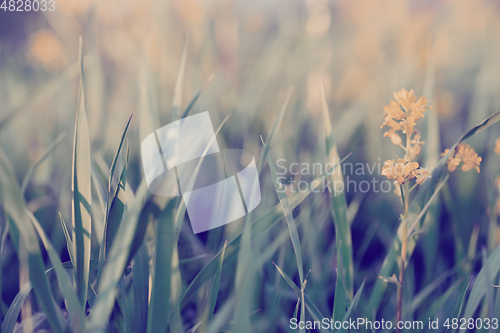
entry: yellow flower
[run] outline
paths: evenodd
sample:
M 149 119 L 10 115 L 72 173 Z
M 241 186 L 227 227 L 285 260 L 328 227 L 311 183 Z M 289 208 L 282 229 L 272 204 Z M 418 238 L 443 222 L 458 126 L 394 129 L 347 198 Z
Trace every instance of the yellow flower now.
M 429 176 L 430 178 L 430 174 L 427 168 L 422 168 L 415 170 L 416 176 L 416 183 L 419 185 L 423 183 Z
M 494 150 L 496 154 L 500 155 L 500 138 L 498 138 L 495 143 L 496 143 L 496 146 Z
M 391 100 L 390 104 L 385 106 L 384 109 L 385 113 L 384 114 L 391 118 L 388 119 L 402 120 L 406 115 L 405 112 L 402 111 L 400 105 L 396 102 Z M 386 122 L 388 120 L 387 116 L 386 118 Z
M 416 177 L 415 171 L 419 168 L 419 164 L 416 162 L 406 162 L 402 159 L 398 159 L 396 162 L 393 160 L 389 160 L 385 161 L 382 170 L 381 174 L 388 177 L 388 179 L 397 181 L 398 185 L 402 185 L 406 182 Z
M 398 145 L 400 145 L 402 141 L 400 136 L 397 133 L 396 134 L 394 129 L 392 129 L 387 132 L 384 133 L 383 137 L 390 137 L 391 140 L 393 144 Z
M 462 171 L 466 172 L 470 170 L 475 169 L 479 174 L 480 170 L 479 166 L 482 160 L 474 150 L 468 145 L 459 143 L 456 148 L 450 155 L 448 161 L 447 168 L 449 172 L 455 171 L 462 161 Z M 442 156 L 446 155 L 450 151 L 447 149 L 440 155 Z
M 404 134 L 411 138 L 417 121 L 422 117 L 424 117 L 424 113 L 428 107 L 427 106 L 427 98 L 421 97 L 417 100 L 412 89 L 408 93 L 405 88 L 399 91 L 394 93 L 394 97 L 395 101 L 391 101 L 390 104 L 384 107 L 384 121 L 381 128 L 388 125 L 391 129 L 383 135 L 386 137 L 390 137 L 392 142 L 398 146 L 401 142 L 393 135 L 397 131 L 402 130 Z
M 468 145 L 463 145 L 459 147 L 459 149 L 458 154 L 462 157 L 462 161 L 463 163 L 462 167 L 462 171 L 466 172 L 470 170 L 475 169 L 479 174 L 480 170 L 479 166 L 482 160 L 482 158 L 478 156 L 478 154 Z
M 450 155 L 448 159 L 447 166 L 448 171 L 451 172 L 455 171 L 459 164 L 460 164 L 461 160 L 459 156 L 455 156 L 455 151 L 453 151 Z M 446 149 L 441 155 L 441 156 L 445 156 L 449 151 L 449 149 Z
M 414 103 L 416 101 L 416 97 L 413 90 L 410 90 L 410 92 L 407 92 L 406 89 L 402 89 L 399 91 L 394 93 L 394 98 L 403 108 L 407 113 L 410 108 L 410 105 Z
M 410 142 L 411 144 L 409 148 L 409 151 L 411 160 L 413 160 L 420 154 L 422 145 L 425 144 L 425 141 L 420 141 L 421 135 L 419 131 Z
M 421 134 L 415 130 L 416 122 L 423 117 L 427 108 L 427 98 L 423 97 L 417 98 L 412 90 L 401 89 L 393 94 L 395 99 L 384 107 L 384 121 L 381 127 L 388 126 L 389 128 L 383 135 L 383 137 L 389 137 L 392 143 L 405 149 L 405 155 L 403 159 L 399 158 L 397 161 L 391 160 L 386 161 L 382 169 L 382 175 L 387 176 L 390 180 L 394 180 L 397 184 L 401 185 L 411 180 L 416 178 L 416 183 L 420 184 L 429 176 L 429 172 L 425 169 L 420 168 L 418 163 L 414 161 L 421 152 L 421 146 L 426 142 L 420 141 Z M 401 131 L 406 139 L 405 144 L 402 146 L 402 139 L 398 131 Z M 395 194 L 400 195 L 397 188 Z

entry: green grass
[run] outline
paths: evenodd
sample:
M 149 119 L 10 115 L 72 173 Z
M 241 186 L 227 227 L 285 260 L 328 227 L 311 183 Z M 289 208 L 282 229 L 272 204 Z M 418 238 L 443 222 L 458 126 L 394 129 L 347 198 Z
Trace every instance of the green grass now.
M 330 55 L 333 69 L 313 70 L 322 63 L 304 52 L 328 43 L 327 38 L 314 39 L 294 30 L 301 26 L 295 22 L 289 26 L 278 20 L 278 29 L 265 38 L 257 36 L 268 47 L 259 54 L 241 52 L 240 72 L 223 72 L 236 65 L 227 60 L 216 66 L 209 61 L 229 57 L 220 41 L 200 38 L 196 29 L 186 38 L 172 39 L 165 67 L 158 67 L 150 55 L 130 56 L 138 61 L 124 80 L 109 76 L 101 49 L 92 49 L 86 57 L 80 40 L 79 60 L 69 64 L 43 86 L 1 108 L 0 133 L 12 141 L 0 143 L 0 204 L 1 332 L 15 332 L 21 325 L 28 330 L 43 329 L 59 332 L 309 332 L 306 328 L 290 329 L 289 320 L 345 320 L 361 318 L 395 321 L 397 285 L 392 277 L 400 272 L 401 238 L 409 237 L 403 296 L 403 320 L 422 320 L 426 333 L 429 320 L 452 318 L 498 318 L 500 311 L 500 263 L 496 203 L 500 193 L 492 183 L 500 171 L 492 143 L 497 138 L 500 117 L 494 84 L 489 85 L 488 58 L 478 62 L 477 89 L 460 82 L 461 89 L 472 91 L 475 110 L 443 120 L 437 108 L 446 71 L 436 36 L 423 70 L 386 61 L 374 75 L 376 65 L 367 66 L 365 76 L 375 75 L 370 85 L 342 93 L 343 60 L 350 71 L 363 64 L 362 56 L 348 51 L 352 41 L 339 38 L 338 49 L 316 56 Z M 183 199 L 158 197 L 148 192 L 141 165 L 140 142 L 150 133 L 164 124 L 209 109 L 220 148 L 242 148 L 256 158 L 263 199 L 258 208 L 235 223 L 193 236 Z M 410 202 L 407 221 L 399 220 L 400 204 L 394 193 L 323 192 L 325 182 L 347 183 L 354 175 L 341 169 L 344 163 L 382 163 L 396 154 L 382 135 L 383 107 L 400 84 L 423 92 L 432 107 L 422 120 L 423 164 L 432 169 L 432 177 L 404 198 Z M 32 108 L 45 102 L 70 110 L 50 128 L 38 126 L 44 140 L 37 140 L 36 154 L 31 151 L 30 127 L 21 121 Z M 446 147 L 453 149 L 466 139 L 483 157 L 480 174 L 447 171 L 448 156 L 439 156 Z M 300 163 L 333 162 L 331 169 L 310 175 L 279 174 L 279 159 Z M 315 80 L 317 71 L 330 73 L 338 82 Z M 302 181 L 302 192 L 290 193 L 288 180 Z M 464 78 L 472 74 L 470 68 L 455 67 Z M 200 159 L 188 187 L 192 187 L 202 164 Z M 240 47 L 244 49 L 258 44 L 243 38 Z M 230 75 L 246 78 L 231 86 Z M 11 89 L 9 84 L 0 84 L 0 94 Z M 319 332 L 348 332 L 344 329 L 323 329 Z M 439 332 L 460 332 L 441 325 Z M 105 85 L 102 96 L 94 92 Z M 339 36 L 334 28 L 327 36 Z M 42 318 L 41 325 L 29 319 Z M 403 236 L 404 222 L 409 232 Z M 381 31 L 378 42 L 386 39 Z

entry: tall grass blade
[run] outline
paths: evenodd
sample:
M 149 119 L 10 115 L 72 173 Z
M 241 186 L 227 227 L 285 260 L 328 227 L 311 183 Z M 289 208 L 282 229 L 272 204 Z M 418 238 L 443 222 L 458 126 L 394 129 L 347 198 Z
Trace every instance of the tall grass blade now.
M 307 309 L 315 321 L 321 321 L 324 317 L 313 302 L 305 295 L 304 294 L 305 305 Z M 295 292 L 300 299 L 302 299 L 302 294 L 301 290 L 285 272 L 274 263 L 273 262 L 274 265 L 285 280 L 289 285 Z M 320 328 L 321 333 L 322 332 L 328 332 L 328 331 L 322 328 Z
M 208 325 L 212 320 L 215 309 L 217 298 L 219 291 L 220 281 L 223 264 L 224 256 L 227 245 L 227 241 L 226 241 L 222 250 L 222 253 L 220 257 L 219 265 L 211 286 L 206 306 L 202 323 L 199 329 L 199 332 L 205 332 Z
M 298 311 L 301 300 L 301 298 L 298 298 L 297 303 L 295 307 L 294 312 L 292 318 L 297 320 Z M 292 328 L 290 325 L 289 332 L 296 332 L 296 329 L 292 329 Z
M 364 287 L 366 281 L 366 277 L 361 286 L 358 290 L 354 296 L 352 301 L 349 306 L 344 316 L 342 321 L 344 322 L 349 321 L 349 320 L 353 313 L 356 309 L 359 303 Z M 344 332 L 347 330 L 343 327 L 337 332 Z
M 48 254 L 50 260 L 54 268 L 60 289 L 64 298 L 69 315 L 74 331 L 75 332 L 83 332 L 83 328 L 85 327 L 85 317 L 84 310 L 81 306 L 68 278 L 58 254 L 53 247 L 50 241 L 47 237 L 43 229 L 32 213 L 28 212 L 28 216 L 29 216 L 33 225 L 37 231 Z
M 259 160 L 258 169 L 258 174 L 260 175 L 263 166 L 267 158 L 268 153 L 274 141 L 274 139 L 281 124 L 288 104 L 290 98 L 294 88 L 290 88 L 287 93 L 284 103 L 267 137 Z
M 189 42 L 189 33 L 185 42 L 179 70 L 176 82 L 174 93 L 173 102 L 170 119 L 170 123 L 180 118 L 180 108 L 182 100 L 182 92 L 183 88 L 184 76 L 186 61 Z
M 341 273 L 337 271 L 336 287 L 335 289 L 334 302 L 332 318 L 335 321 L 339 321 L 341 317 L 342 318 L 343 318 L 346 312 L 346 304 L 345 289 L 340 274 Z
M 494 290 L 490 282 L 494 280 L 495 276 L 499 273 L 500 269 L 500 246 L 498 246 L 488 258 L 484 264 L 483 268 L 480 271 L 475 280 L 466 305 L 463 317 L 466 318 L 472 318 L 476 310 L 487 293 L 490 293 Z
M 60 220 L 63 231 L 63 233 L 65 237 L 67 248 L 68 253 L 73 267 L 75 267 L 75 260 L 74 258 L 72 248 L 73 250 L 73 243 L 65 222 L 60 212 L 59 214 Z
M 28 261 L 29 277 L 36 295 L 37 299 L 48 318 L 48 320 L 55 332 L 63 332 L 65 325 L 62 318 L 62 314 L 56 306 L 52 298 L 49 285 L 45 274 L 44 263 L 41 255 L 37 234 L 27 214 L 25 202 L 19 186 L 15 180 L 16 178 L 13 169 L 3 151 L 0 148 L 0 196 L 2 199 L 3 210 L 9 226 L 9 233 L 12 241 L 17 252 L 21 246 L 26 248 L 28 256 Z
M 174 219 L 173 215 L 176 199 L 170 199 L 158 218 L 157 223 L 154 262 L 154 275 L 150 302 L 148 312 L 147 333 L 161 332 L 165 332 L 168 324 L 168 316 L 170 305 L 171 281 L 172 273 L 171 269 L 173 246 L 177 244 L 173 243 L 174 231 L 173 227 Z
M 292 214 L 288 200 L 285 193 L 284 193 L 282 184 L 278 180 L 275 166 L 270 154 L 267 154 L 267 160 L 270 168 L 273 181 L 274 185 L 284 212 L 285 217 L 288 227 L 296 259 L 300 280 L 301 285 L 305 284 L 304 283 L 304 274 L 303 267 L 302 252 L 296 224 Z M 304 302 L 303 298 L 301 302 Z
M 122 219 L 125 207 L 126 199 L 126 181 L 128 165 L 129 155 L 129 151 L 127 146 L 125 161 L 125 164 L 120 175 L 119 182 L 117 186 L 110 205 L 105 225 L 105 235 L 103 243 L 105 249 L 104 254 L 109 251 L 113 242 L 120 223 Z M 107 257 L 104 255 L 104 259 Z
M 471 279 L 470 275 L 467 279 L 462 282 L 462 286 L 461 291 L 458 298 L 452 315 L 449 319 L 455 318 L 459 319 L 460 318 L 465 300 L 466 293 L 469 288 L 470 283 Z M 448 328 L 445 333 L 451 332 L 455 332 L 458 330 L 453 330 L 452 328 Z
M 200 91 L 196 94 L 183 112 L 181 116 L 181 118 L 183 118 L 187 116 L 190 112 L 192 108 L 196 102 L 203 92 L 205 90 L 212 80 L 214 76 L 213 73 L 207 80 L 206 82 Z
M 133 286 L 132 285 L 134 296 L 134 316 L 135 332 L 145 332 L 147 328 L 147 321 L 149 290 L 149 256 L 147 248 L 144 244 L 134 257 L 132 262 Z
M 133 115 L 131 115 L 127 123 L 111 165 L 109 173 L 106 204 L 105 216 L 103 230 L 103 235 L 99 255 L 99 266 L 97 275 L 97 279 L 99 282 L 106 257 L 107 251 L 109 251 L 110 247 L 119 224 L 122 218 L 125 205 L 125 196 L 126 178 L 128 163 L 128 158 L 129 152 L 127 143 L 126 159 L 125 165 L 121 173 L 116 190 L 110 202 L 111 192 L 111 186 L 117 162 Z
M 30 282 L 28 282 L 21 288 L 11 303 L 0 327 L 0 331 L 6 333 L 10 333 L 14 332 L 15 325 L 19 316 L 22 306 L 32 289 L 32 286 Z
M 80 37 L 80 53 L 81 73 L 76 116 L 73 152 L 72 181 L 71 179 L 72 195 L 73 251 L 76 266 L 75 269 L 75 278 L 77 293 L 81 306 L 85 307 L 87 295 L 87 290 L 89 274 L 89 268 L 91 245 L 91 176 L 90 143 L 87 118 L 85 110 L 85 105 L 83 73 L 82 42 Z
M 182 57 L 174 91 L 172 106 L 170 117 L 170 122 L 180 119 L 184 77 L 190 35 L 189 32 L 184 45 Z M 180 290 L 182 290 L 182 283 L 180 273 L 178 266 L 179 259 L 178 258 L 177 240 L 174 235 L 174 238 L 170 240 L 172 242 L 171 257 L 170 259 L 172 274 L 171 280 L 169 280 L 169 286 L 171 289 L 168 294 L 174 304 L 180 296 Z M 174 308 L 174 315 L 172 319 L 171 326 L 171 331 L 179 331 L 183 330 L 180 315 L 179 309 Z M 174 229 L 174 221 L 172 221 L 172 232 Z M 178 183 L 178 177 L 176 175 Z
M 331 209 L 335 225 L 336 240 L 338 269 L 341 275 L 345 289 L 350 300 L 353 296 L 353 277 L 354 273 L 353 260 L 352 239 L 350 227 L 347 216 L 347 202 L 345 193 L 344 178 L 341 169 L 343 168 L 339 168 L 330 174 L 330 179 L 332 188 L 331 201 Z M 332 129 L 329 112 L 325 88 L 322 81 L 323 122 L 326 145 L 326 163 L 340 160 Z M 337 184 L 341 184 L 341 190 L 337 190 Z
M 113 243 L 105 266 L 101 278 L 101 282 L 98 288 L 98 293 L 99 297 L 93 307 L 88 328 L 97 332 L 105 332 L 109 317 L 113 308 L 116 292 L 116 287 L 122 276 L 129 257 L 131 247 L 136 231 L 142 209 L 147 196 L 147 187 L 144 180 L 139 186 L 136 192 L 136 199 L 134 203 L 130 208 L 126 217 L 119 226 L 116 236 L 120 241 Z

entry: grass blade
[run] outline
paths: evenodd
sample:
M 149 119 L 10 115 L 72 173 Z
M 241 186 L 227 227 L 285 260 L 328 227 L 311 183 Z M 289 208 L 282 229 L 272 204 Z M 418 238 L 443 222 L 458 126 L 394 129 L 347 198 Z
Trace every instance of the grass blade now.
M 136 332 L 145 332 L 147 327 L 147 321 L 149 290 L 149 256 L 147 248 L 144 244 L 133 258 L 132 265 L 133 282 L 134 304 L 135 314 L 134 319 Z
M 339 272 L 337 270 L 337 276 L 335 292 L 334 299 L 333 313 L 332 318 L 335 322 L 336 319 L 337 321 L 344 317 L 344 316 L 346 312 L 346 306 L 345 291 L 344 286 L 342 282 L 342 279 Z
M 74 291 L 63 267 L 58 254 L 53 247 L 50 241 L 45 234 L 43 229 L 32 213 L 28 212 L 30 219 L 38 233 L 47 252 L 50 260 L 54 268 L 60 289 L 64 298 L 71 322 L 75 332 L 83 332 L 83 328 L 85 327 L 85 319 L 84 310 L 80 305 L 78 298 Z
M 284 116 L 293 88 L 290 88 L 287 93 L 284 103 L 277 118 L 274 123 L 266 139 L 259 161 L 258 170 L 258 174 L 260 175 L 263 166 L 267 158 L 268 153 L 274 141 L 274 139 L 280 126 Z
M 107 326 L 109 317 L 113 308 L 116 292 L 116 286 L 122 277 L 129 255 L 131 247 L 136 231 L 142 209 L 147 196 L 147 187 L 144 180 L 139 186 L 136 192 L 136 199 L 134 203 L 130 208 L 126 217 L 119 226 L 116 236 L 121 242 L 114 242 L 111 247 L 108 258 L 101 277 L 101 282 L 98 288 L 98 293 L 99 297 L 93 307 L 88 328 L 97 332 L 104 332 Z
M 174 236 L 174 231 L 173 226 L 174 222 L 174 218 L 173 214 L 176 201 L 174 198 L 168 201 L 167 205 L 158 218 L 157 223 L 154 264 L 154 273 L 151 297 L 148 313 L 147 333 L 158 332 L 166 332 L 169 317 L 164 314 L 169 313 L 170 304 L 171 284 L 172 273 L 171 269 L 173 246 L 176 245 L 173 240 Z
M 283 190 L 282 184 L 278 180 L 275 166 L 271 156 L 267 153 L 267 158 L 273 180 L 274 185 L 284 212 L 285 218 L 286 219 L 296 259 L 300 280 L 301 285 L 305 284 L 304 283 L 304 277 L 302 256 L 302 252 L 296 224 L 292 214 L 288 200 Z
M 193 98 L 184 111 L 181 117 L 182 118 L 186 117 L 189 113 L 196 102 L 203 92 L 213 79 L 214 75 L 212 74 L 207 80 L 203 87 L 202 88 Z
M 463 317 L 466 318 L 472 318 L 477 308 L 480 304 L 485 295 L 489 292 L 492 292 L 493 288 L 489 281 L 493 281 L 495 277 L 500 271 L 500 247 L 499 245 L 488 258 L 477 276 L 475 280 L 467 302 Z
M 341 168 L 337 168 L 329 177 L 332 185 L 331 208 L 335 226 L 337 254 L 338 270 L 341 275 L 345 289 L 350 300 L 353 296 L 353 274 L 354 276 L 353 260 L 352 239 L 350 226 L 347 215 L 347 203 L 344 183 L 344 179 Z M 323 120 L 324 130 L 326 145 L 326 163 L 340 160 L 333 134 L 324 84 L 322 82 Z M 341 190 L 337 191 L 337 184 L 341 184 Z
M 72 199 L 73 247 L 73 254 L 75 261 L 75 279 L 78 297 L 83 308 L 86 304 L 91 244 L 91 174 L 90 143 L 87 118 L 85 110 L 83 79 L 82 41 L 80 37 L 80 50 L 81 74 L 76 117 L 73 152 L 73 160 L 71 185 L 73 194 Z
M 358 291 L 356 293 L 348 309 L 343 318 L 343 322 L 348 321 L 357 307 L 359 303 L 363 289 L 365 284 L 366 278 L 365 279 L 362 284 Z M 345 332 L 345 328 L 343 326 L 342 329 L 338 331 L 341 332 Z
M 189 42 L 189 33 L 185 42 L 179 70 L 177 78 L 174 92 L 173 103 L 171 113 L 170 122 L 178 120 L 180 115 L 180 109 L 182 98 L 182 92 L 183 88 L 184 76 L 186 61 Z
M 103 243 L 104 245 L 104 260 L 106 252 L 110 249 L 116 233 L 118 229 L 120 223 L 122 219 L 125 206 L 126 196 L 125 190 L 126 186 L 126 179 L 128 166 L 129 154 L 128 146 L 125 160 L 125 164 L 122 170 L 119 181 L 109 208 L 108 215 L 105 226 L 105 235 Z
M 199 328 L 199 332 L 205 332 L 207 327 L 212 320 L 215 309 L 217 298 L 219 291 L 220 281 L 223 264 L 224 256 L 227 245 L 227 241 L 226 241 L 222 250 L 222 253 L 220 257 L 219 265 L 211 286 L 207 303 L 204 314 L 203 320 L 201 325 Z
M 14 328 L 20 313 L 22 306 L 32 289 L 32 285 L 28 282 L 21 288 L 10 305 L 2 323 L 0 331 L 6 333 L 10 333 L 14 332 Z
M 185 42 L 182 56 L 173 96 L 172 107 L 170 117 L 170 122 L 180 119 L 180 113 L 182 98 L 184 76 L 190 35 L 188 32 Z M 178 268 L 178 251 L 177 246 L 178 242 L 175 236 L 170 241 L 172 245 L 169 262 L 173 267 L 169 268 L 173 271 L 173 276 L 169 278 L 169 286 L 172 290 L 167 293 L 174 303 L 175 303 L 180 295 L 179 291 L 182 289 L 182 285 L 180 271 Z M 175 312 L 171 324 L 171 331 L 181 331 L 183 330 L 179 312 L 177 308 L 173 308 Z M 174 221 L 172 221 L 172 232 L 174 229 Z M 177 183 L 179 182 L 177 174 L 176 173 Z M 169 301 L 167 299 L 167 307 Z M 148 329 L 149 327 L 149 320 L 148 322 Z M 177 173 L 177 168 L 175 168 L 175 169 Z
M 9 233 L 12 241 L 18 254 L 21 246 L 27 250 L 29 271 L 29 277 L 37 298 L 48 318 L 50 324 L 55 332 L 63 332 L 64 323 L 62 318 L 62 314 L 53 301 L 48 282 L 45 274 L 44 263 L 41 254 L 36 232 L 26 212 L 26 206 L 19 186 L 16 182 L 15 174 L 3 151 L 0 148 L 0 196 L 2 199 L 2 206 L 9 225 Z
M 72 267 L 75 267 L 75 262 L 72 249 L 73 249 L 73 243 L 71 239 L 70 235 L 65 222 L 60 212 L 59 214 L 60 220 L 63 231 L 65 237 L 67 248 L 68 253 L 70 258 L 71 264 L 72 262 Z
M 302 298 L 298 298 L 292 318 L 297 320 L 297 317 L 299 306 L 301 299 Z M 290 326 L 289 332 L 296 332 L 296 329 L 292 329 Z
M 465 296 L 470 284 L 471 279 L 471 275 L 466 280 L 462 282 L 463 285 L 452 315 L 450 318 L 460 318 L 464 303 L 465 303 Z M 445 333 L 450 332 L 450 328 L 448 328 Z M 454 333 L 457 330 L 453 330 Z
M 305 304 L 307 309 L 315 321 L 320 321 L 324 318 L 325 318 L 314 304 L 308 297 L 304 295 Z M 297 297 L 302 298 L 302 292 L 289 276 L 274 263 L 273 263 L 279 272 L 292 289 L 294 290 L 297 295 Z M 325 332 L 329 332 L 321 328 L 320 331 Z
M 126 173 L 128 164 L 128 143 L 127 145 L 126 160 L 125 165 L 120 176 L 119 182 L 116 189 L 110 205 L 111 186 L 118 158 L 120 154 L 133 115 L 131 115 L 127 123 L 111 165 L 109 173 L 107 194 L 105 216 L 103 230 L 103 237 L 99 254 L 99 266 L 97 276 L 97 281 L 99 281 L 102 273 L 102 269 L 106 258 L 107 251 L 109 251 L 111 244 L 119 224 L 122 218 L 125 202 Z

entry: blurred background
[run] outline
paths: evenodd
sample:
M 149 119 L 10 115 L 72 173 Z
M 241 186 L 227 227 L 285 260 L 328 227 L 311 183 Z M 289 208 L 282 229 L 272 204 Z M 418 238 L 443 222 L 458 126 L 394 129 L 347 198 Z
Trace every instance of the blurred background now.
M 209 110 L 215 129 L 228 114 L 232 115 L 217 140 L 223 148 L 242 148 L 259 157 L 262 146 L 259 135 L 266 137 L 279 112 L 289 87 L 295 88 L 271 153 L 274 160 L 287 159 L 283 164 L 324 162 L 325 152 L 322 115 L 321 82 L 325 84 L 335 138 L 341 158 L 351 152 L 349 163 L 379 163 L 403 153 L 382 135 L 383 107 L 393 99 L 393 92 L 405 88 L 428 98 L 431 109 L 416 126 L 426 134 L 431 116 L 439 121 L 439 136 L 424 145 L 422 154 L 431 170 L 443 150 L 451 145 L 469 128 L 500 109 L 500 14 L 498 1 L 431 1 L 265 0 L 79 1 L 56 0 L 54 12 L 12 12 L 0 10 L 0 145 L 13 164 L 20 183 L 28 169 L 57 136 L 66 131 L 67 137 L 37 170 L 26 192 L 26 199 L 64 259 L 68 260 L 57 212 L 70 220 L 72 141 L 78 90 L 78 39 L 83 38 L 86 104 L 94 163 L 111 162 L 128 118 L 134 113 L 129 140 L 131 157 L 128 181 L 133 190 L 143 178 L 139 149 L 142 138 L 138 118 L 148 102 L 158 116 L 158 128 L 168 123 L 174 89 L 185 41 L 189 34 L 182 106 L 186 106 L 213 73 L 214 77 L 195 104 L 192 113 Z M 468 141 L 483 159 L 481 173 L 456 171 L 441 194 L 430 233 L 423 235 L 410 266 L 416 291 L 466 257 L 470 245 L 474 254 L 483 245 L 491 251 L 500 240 L 496 227 L 498 210 L 490 209 L 496 198 L 492 180 L 500 173 L 500 157 L 492 152 L 500 131 L 495 126 Z M 378 271 L 395 234 L 401 210 L 399 200 L 393 193 L 357 193 L 353 191 L 346 193 L 351 215 L 356 290 L 366 276 L 368 289 L 378 278 Z M 296 213 L 304 213 L 300 229 L 306 271 L 311 271 L 307 288 L 310 297 L 331 314 L 336 264 L 334 231 L 327 193 L 316 193 L 307 198 Z M 255 297 L 256 327 L 276 326 L 269 331 L 284 331 L 297 299 L 285 284 L 280 309 L 284 314 L 275 323 L 269 314 L 277 271 L 270 262 L 260 273 Z M 187 221 L 179 245 L 179 258 L 218 251 L 224 242 L 241 229 L 242 220 L 226 226 L 214 241 L 204 233 L 194 239 Z M 3 269 L 2 307 L 8 306 L 19 289 L 18 271 L 10 269 L 17 261 L 14 250 L 6 245 L 2 251 Z M 261 180 L 263 199 L 258 211 L 263 213 L 278 202 L 267 167 Z M 290 241 L 276 256 L 297 280 Z M 231 292 L 234 271 L 223 272 L 220 302 Z M 192 279 L 204 262 L 182 267 L 185 281 Z M 197 311 L 195 305 L 182 313 L 188 328 Z M 358 182 L 383 176 L 347 174 Z M 291 180 L 312 180 L 312 175 L 288 175 Z M 390 298 L 387 312 L 394 312 L 394 299 Z M 102 213 L 95 209 L 95 220 L 102 220 Z

